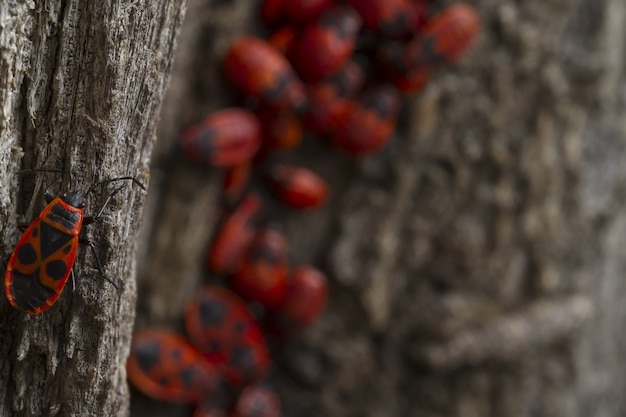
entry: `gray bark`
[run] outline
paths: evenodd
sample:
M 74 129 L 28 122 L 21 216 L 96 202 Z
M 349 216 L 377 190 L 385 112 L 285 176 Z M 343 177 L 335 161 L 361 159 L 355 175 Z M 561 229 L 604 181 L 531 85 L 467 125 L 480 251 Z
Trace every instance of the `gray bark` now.
M 54 180 L 55 174 L 32 173 L 16 176 L 18 170 L 32 168 L 50 168 L 73 172 L 73 189 L 85 190 L 92 182 L 130 174 L 146 184 L 149 180 L 148 165 L 153 145 L 162 98 L 169 76 L 175 41 L 182 20 L 185 2 L 181 0 L 137 3 L 112 1 L 92 2 L 51 0 L 32 2 L 0 1 L 0 173 L 0 207 L 2 259 L 10 255 L 19 236 L 18 223 L 31 221 L 43 207 L 42 190 Z M 97 273 L 92 253 L 80 246 L 74 270 L 76 289 L 70 282 L 56 304 L 43 314 L 31 316 L 12 308 L 3 295 L 0 308 L 0 416 L 122 416 L 128 414 L 128 392 L 125 369 L 132 329 L 136 296 L 135 269 L 135 244 L 145 193 L 135 186 L 126 186 L 112 201 L 100 222 L 89 227 L 84 235 L 94 241 L 107 276 L 120 285 L 118 290 Z M 113 187 L 104 188 L 90 195 L 85 214 L 93 214 Z M 69 186 L 67 179 L 50 190 L 65 191 Z

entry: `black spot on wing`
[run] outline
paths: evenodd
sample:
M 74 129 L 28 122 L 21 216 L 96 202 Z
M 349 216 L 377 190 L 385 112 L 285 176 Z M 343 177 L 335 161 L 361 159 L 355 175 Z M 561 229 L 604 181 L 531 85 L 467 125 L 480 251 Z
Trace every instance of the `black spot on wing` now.
M 67 265 L 64 261 L 60 260 L 52 260 L 45 265 L 46 274 L 54 280 L 58 280 L 64 278 L 67 274 L 69 269 Z
M 200 319 L 203 328 L 208 327 L 219 326 L 227 312 L 227 307 L 223 304 L 218 302 L 212 301 L 208 301 L 200 304 L 199 308 L 200 312 Z
M 140 369 L 146 373 L 150 373 L 153 367 L 159 363 L 161 350 L 161 344 L 157 341 L 151 341 L 149 342 L 143 343 L 137 346 L 134 351 L 135 356 Z
M 79 213 L 74 211 L 70 211 L 65 208 L 60 204 L 57 204 L 53 206 L 48 218 L 51 221 L 61 224 L 64 228 L 69 229 L 73 229 L 79 220 Z
M 38 278 L 39 274 L 39 268 L 31 275 L 24 275 L 14 271 L 10 271 L 13 275 L 13 282 L 12 287 L 16 304 L 20 309 L 28 311 L 44 305 L 46 301 L 56 291 L 42 284 Z
M 37 253 L 31 244 L 27 242 L 20 246 L 17 250 L 17 257 L 19 261 L 22 265 L 30 265 L 37 261 Z
M 190 388 L 194 388 L 194 383 L 198 378 L 198 372 L 193 367 L 189 367 L 181 370 L 180 369 L 179 376 L 185 386 Z
M 41 234 L 40 245 L 42 260 L 44 260 L 51 255 L 60 249 L 74 237 L 70 235 L 62 232 L 54 228 L 47 224 L 42 222 L 41 227 Z

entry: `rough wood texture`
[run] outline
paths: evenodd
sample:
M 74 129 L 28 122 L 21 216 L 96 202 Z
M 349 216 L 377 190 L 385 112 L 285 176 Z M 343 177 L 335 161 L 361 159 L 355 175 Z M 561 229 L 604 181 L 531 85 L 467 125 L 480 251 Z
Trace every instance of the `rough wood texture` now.
M 40 167 L 70 170 L 74 173 L 74 188 L 84 189 L 96 180 L 131 174 L 147 184 L 149 162 L 162 99 L 169 75 L 176 35 L 181 24 L 185 0 L 136 3 L 111 1 L 94 2 L 49 0 L 33 2 L 0 2 L 0 100 L 2 104 L 0 122 L 0 218 L 2 222 L 2 259 L 9 255 L 19 235 L 16 223 L 31 220 L 42 207 L 41 191 L 54 180 L 53 175 L 37 173 L 16 177 L 16 172 L 23 168 Z M 73 292 L 70 283 L 55 306 L 43 314 L 31 316 L 13 309 L 2 295 L 0 309 L 0 416 L 122 416 L 128 414 L 128 395 L 125 368 L 134 317 L 136 295 L 135 272 L 135 243 L 144 193 L 135 186 L 127 186 L 116 197 L 99 223 L 88 228 L 88 235 L 96 244 L 107 275 L 121 284 L 118 291 L 94 270 L 94 260 L 87 250 L 80 248 L 75 268 L 76 288 Z M 91 194 L 86 211 L 91 214 L 110 190 L 111 186 Z M 52 189 L 69 187 L 67 182 Z

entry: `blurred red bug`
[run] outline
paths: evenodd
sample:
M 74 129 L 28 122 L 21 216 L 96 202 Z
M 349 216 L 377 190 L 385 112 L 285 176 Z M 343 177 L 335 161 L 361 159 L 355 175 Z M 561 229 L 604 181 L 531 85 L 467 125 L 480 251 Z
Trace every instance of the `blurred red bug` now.
M 229 286 L 246 300 L 258 302 L 266 308 L 270 310 L 280 305 L 284 300 L 286 294 L 288 269 L 287 248 L 287 239 L 284 233 L 272 227 L 265 227 L 258 230 L 245 258 L 241 269 L 229 278 Z
M 471 5 L 464 3 L 458 3 L 448 7 L 428 22 L 419 36 L 406 47 L 405 58 L 408 67 L 426 66 L 455 63 L 470 48 L 475 41 L 481 29 L 481 24 L 479 16 Z
M 331 141 L 333 145 L 353 155 L 363 155 L 377 151 L 388 141 L 395 128 L 397 116 L 401 105 L 400 96 L 396 89 L 390 86 L 384 85 L 371 88 L 363 94 L 359 100 L 352 103 L 346 117 L 331 134 Z
M 280 417 L 281 413 L 280 400 L 277 394 L 269 388 L 259 385 L 251 385 L 242 391 L 229 417 Z
M 297 77 L 290 64 L 281 53 L 264 40 L 256 37 L 247 36 L 237 39 L 231 46 L 224 60 L 224 71 L 227 78 L 244 93 L 257 98 L 268 105 L 278 108 L 289 108 L 296 111 L 304 109 L 306 102 L 306 97 L 303 84 Z
M 302 124 L 311 131 L 318 134 L 324 134 L 340 123 L 347 110 L 349 101 L 348 99 L 358 92 L 364 84 L 365 78 L 365 72 L 362 66 L 353 60 L 349 60 L 340 70 L 319 84 L 313 85 L 308 87 L 309 106 L 302 116 Z
M 296 332 L 310 325 L 319 317 L 325 306 L 328 294 L 328 284 L 326 276 L 316 268 L 306 265 L 302 265 L 295 268 L 291 273 L 288 286 L 287 295 L 283 304 L 269 315 L 267 320 L 269 330 L 274 334 L 280 337 L 287 337 L 292 335 Z
M 232 213 L 226 218 L 210 246 L 207 256 L 207 264 L 210 271 L 219 274 L 230 274 L 236 272 L 241 268 L 244 256 L 254 237 L 256 232 L 256 226 L 255 221 L 261 210 L 261 200 L 259 196 L 251 193 L 246 195 Z
M 215 367 L 211 364 L 181 335 L 165 330 L 152 329 L 139 332 L 134 335 L 127 364 L 128 377 L 134 386 L 145 394 L 156 399 L 174 402 L 195 403 L 212 392 L 218 384 L 219 375 Z
M 308 83 L 316 83 L 331 75 L 342 67 L 352 54 L 355 47 L 357 35 L 361 25 L 360 17 L 352 9 L 345 7 L 335 7 L 325 12 L 314 22 L 306 26 L 303 32 L 296 37 L 290 45 L 287 51 L 287 56 L 295 69 L 303 80 Z
M 247 110 L 238 108 L 228 108 L 211 114 L 199 123 L 184 130 L 180 138 L 180 142 L 183 153 L 191 160 L 216 166 L 225 167 L 241 164 L 250 160 L 261 146 L 261 125 L 255 114 Z
M 237 386 L 245 385 L 259 381 L 267 376 L 270 366 L 270 358 L 261 329 L 242 299 L 227 289 L 216 286 L 208 286 L 202 288 L 186 306 L 185 317 L 185 326 L 191 341 L 207 359 L 219 366 L 225 378 L 231 383 Z
M 409 0 L 349 0 L 349 4 L 358 12 L 362 19 L 364 26 L 373 31 L 377 32 L 383 36 L 389 38 L 398 38 L 409 35 L 415 32 L 418 28 L 423 19 L 422 13 L 424 13 L 422 0 L 415 3 Z
M 301 210 L 314 208 L 319 206 L 326 201 L 328 194 L 328 186 L 325 180 L 312 171 L 306 168 L 283 164 L 275 164 L 268 170 L 267 181 L 270 189 L 275 196 L 282 202 L 292 208 Z

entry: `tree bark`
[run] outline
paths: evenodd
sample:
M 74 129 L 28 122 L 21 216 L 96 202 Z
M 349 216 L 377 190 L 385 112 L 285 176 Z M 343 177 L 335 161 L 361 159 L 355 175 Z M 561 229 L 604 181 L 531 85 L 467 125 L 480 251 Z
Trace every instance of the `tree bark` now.
M 147 185 L 149 178 L 148 168 L 162 99 L 169 76 L 176 37 L 181 24 L 186 1 L 182 0 L 137 3 L 111 1 L 93 2 L 48 0 L 33 2 L 0 2 L 0 112 L 0 215 L 4 260 L 11 253 L 19 236 L 18 223 L 31 221 L 43 207 L 42 190 L 54 181 L 56 175 L 37 172 L 15 175 L 18 171 L 31 168 L 59 169 L 72 172 L 72 188 L 85 191 L 93 182 L 120 176 L 133 176 Z M 104 280 L 98 272 L 92 254 L 80 246 L 74 269 L 76 288 L 70 282 L 55 305 L 44 313 L 32 316 L 14 309 L 3 296 L 0 308 L 0 416 L 123 416 L 128 414 L 128 392 L 125 369 L 132 329 L 136 296 L 135 269 L 135 243 L 145 192 L 134 186 L 127 186 L 117 194 L 99 222 L 83 231 L 83 236 L 93 240 L 107 275 L 119 288 Z M 108 186 L 90 194 L 85 214 L 93 214 L 114 187 Z M 62 184 L 56 184 L 50 191 L 66 191 L 70 185 L 66 176 Z

